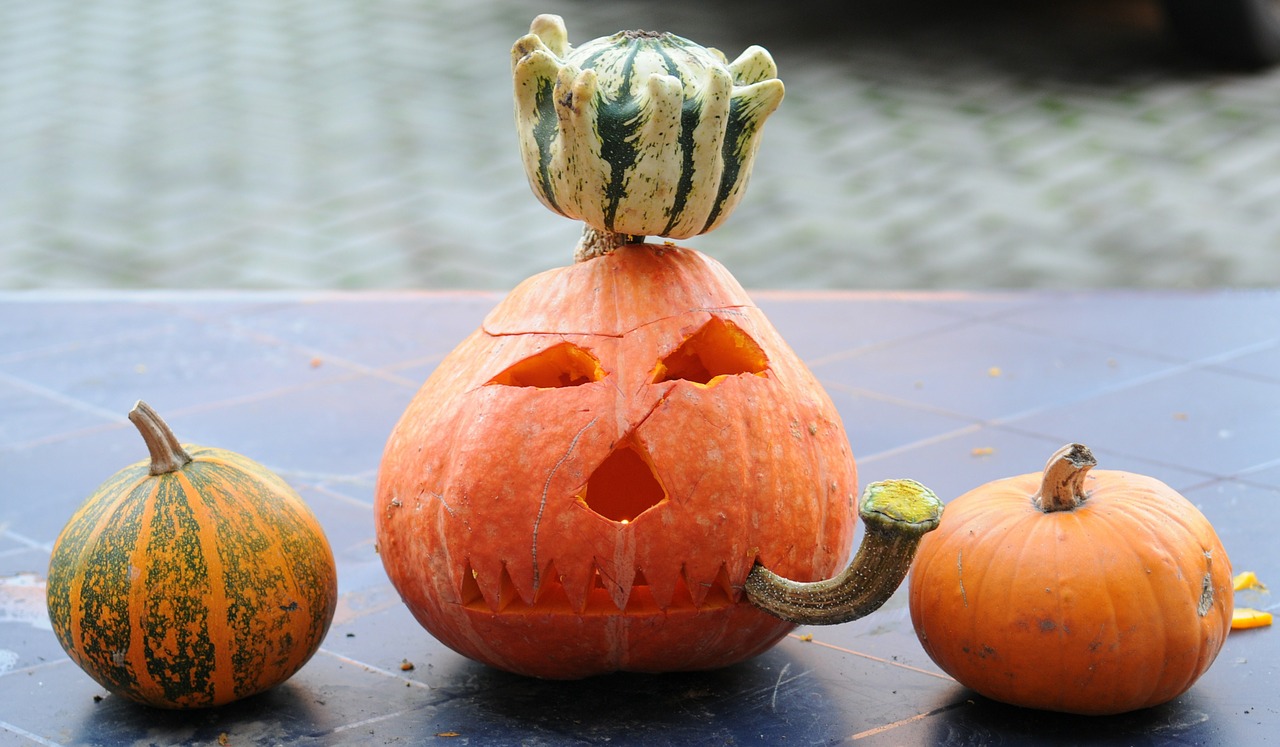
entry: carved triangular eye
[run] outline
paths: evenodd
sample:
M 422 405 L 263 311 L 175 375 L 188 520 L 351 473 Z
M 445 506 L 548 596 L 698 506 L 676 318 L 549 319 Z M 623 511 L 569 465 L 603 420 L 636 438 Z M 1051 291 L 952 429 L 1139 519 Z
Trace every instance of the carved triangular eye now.
M 684 340 L 678 348 L 660 361 L 653 375 L 653 383 L 677 380 L 685 380 L 705 385 L 710 384 L 720 377 L 745 373 L 760 374 L 767 369 L 768 359 L 761 347 L 738 326 L 714 316 L 696 332 Z
M 571 343 L 565 342 L 549 348 L 513 364 L 490 380 L 488 384 L 522 387 L 553 388 L 577 386 L 603 379 L 606 374 L 597 358 L 585 349 Z

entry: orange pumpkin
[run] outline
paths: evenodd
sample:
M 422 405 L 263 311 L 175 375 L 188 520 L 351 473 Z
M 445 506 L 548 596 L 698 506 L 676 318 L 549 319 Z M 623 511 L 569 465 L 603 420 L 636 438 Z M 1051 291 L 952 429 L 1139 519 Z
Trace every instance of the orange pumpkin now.
M 630 244 L 599 258 L 535 276 L 519 286 L 435 371 L 412 402 L 387 443 L 377 488 L 378 546 L 390 577 L 415 615 L 434 635 L 464 654 L 504 669 L 550 677 L 574 677 L 620 669 L 652 671 L 717 667 L 754 655 L 776 643 L 792 626 L 741 602 L 741 587 L 757 559 L 790 578 L 825 578 L 846 558 L 853 536 L 856 471 L 840 419 L 829 397 L 731 276 L 715 261 L 685 248 Z
M 922 540 L 910 578 L 910 612 L 918 636 L 929 657 L 961 683 L 990 698 L 1015 705 L 1080 714 L 1114 714 L 1161 704 L 1185 692 L 1210 667 L 1228 635 L 1233 605 L 1231 567 L 1226 552 L 1206 518 L 1186 499 L 1156 479 L 1122 471 L 1090 470 L 1096 462 L 1087 448 L 1074 443 L 1057 452 L 1044 470 L 983 485 L 949 503 L 939 529 Z
M 155 707 L 176 708 L 218 706 L 265 690 L 291 677 L 318 649 L 334 615 L 337 598 L 335 560 L 320 525 L 299 496 L 281 478 L 254 461 L 228 450 L 179 444 L 169 427 L 141 401 L 129 415 L 146 442 L 152 458 L 127 467 L 102 484 L 70 519 L 53 547 L 47 586 L 48 612 L 59 643 L 82 669 L 111 692 Z

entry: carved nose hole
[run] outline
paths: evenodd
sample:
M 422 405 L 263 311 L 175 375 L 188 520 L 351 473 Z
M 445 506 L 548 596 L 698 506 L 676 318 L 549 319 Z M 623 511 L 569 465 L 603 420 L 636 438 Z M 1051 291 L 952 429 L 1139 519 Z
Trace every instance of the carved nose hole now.
M 561 343 L 515 363 L 491 379 L 488 384 L 522 387 L 555 388 L 577 386 L 605 378 L 605 373 L 598 359 L 585 349 L 571 343 Z
M 759 374 L 767 370 L 768 360 L 762 348 L 738 326 L 717 317 L 712 319 L 683 341 L 678 348 L 663 358 L 656 367 L 653 378 L 654 383 L 676 380 L 685 380 L 708 386 L 721 377 L 745 373 Z
M 593 472 L 578 497 L 591 510 L 612 521 L 626 523 L 633 520 L 646 510 L 664 501 L 667 497 L 666 491 L 647 459 L 630 444 L 623 444 L 614 450 Z

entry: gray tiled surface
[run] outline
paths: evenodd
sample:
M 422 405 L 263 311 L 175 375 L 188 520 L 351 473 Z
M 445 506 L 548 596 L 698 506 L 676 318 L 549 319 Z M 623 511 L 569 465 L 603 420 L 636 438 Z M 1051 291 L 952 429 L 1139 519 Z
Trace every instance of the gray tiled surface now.
M 1003 0 L 822 3 L 539 0 L 175 0 L 0 2 L 0 287 L 507 288 L 534 271 L 566 262 L 578 229 L 535 203 L 518 166 L 510 110 L 508 49 L 538 11 L 563 14 L 574 42 L 632 27 L 669 29 L 734 54 L 753 42 L 772 49 L 788 87 L 787 101 L 769 124 L 751 191 L 738 213 L 719 232 L 687 242 L 720 257 L 748 287 L 933 288 L 1280 285 L 1280 113 L 1280 72 L 1219 72 L 1182 56 L 1163 32 L 1151 0 Z
M 449 744 L 559 744 L 1180 745 L 1215 747 L 1268 744 L 1280 733 L 1280 649 L 1274 628 L 1232 633 L 1215 664 L 1190 692 L 1164 706 L 1114 718 L 1073 719 L 1000 706 L 971 693 L 938 673 L 915 638 L 902 592 L 871 616 L 847 625 L 808 629 L 812 642 L 793 636 L 765 655 L 722 671 L 650 677 L 615 675 L 578 683 L 550 683 L 500 674 L 451 653 L 417 625 L 388 582 L 373 546 L 373 484 L 385 438 L 424 378 L 500 298 L 499 293 L 41 293 L 0 296 L 0 745 L 210 745 L 225 733 L 231 745 L 427 744 L 438 737 Z M 1152 474 L 1186 495 L 1214 524 L 1236 570 L 1252 570 L 1274 587 L 1280 574 L 1273 534 L 1280 515 L 1280 375 L 1273 364 L 1280 349 L 1280 296 L 1275 292 L 1146 292 L 1092 293 L 757 293 L 754 298 L 830 393 L 846 425 L 862 482 L 904 476 L 919 478 L 947 500 L 993 479 L 1037 470 L 1062 442 L 1085 440 L 1105 467 Z M 105 478 L 146 453 L 124 415 L 138 397 L 146 398 L 186 441 L 237 450 L 273 468 L 299 490 L 327 532 L 338 562 L 340 610 L 319 654 L 284 686 L 225 708 L 191 713 L 159 713 L 106 694 L 62 653 L 43 615 L 42 588 L 52 543 L 75 507 Z M 1240 602 L 1275 610 L 1275 596 L 1240 593 Z

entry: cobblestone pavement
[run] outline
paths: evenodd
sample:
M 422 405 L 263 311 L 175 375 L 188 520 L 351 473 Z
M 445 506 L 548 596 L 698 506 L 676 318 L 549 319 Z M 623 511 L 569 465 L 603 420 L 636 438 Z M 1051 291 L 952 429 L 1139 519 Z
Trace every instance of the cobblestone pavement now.
M 532 272 L 568 262 L 578 228 L 537 204 L 518 164 L 511 111 L 508 49 L 539 11 L 562 14 L 576 43 L 624 28 L 665 29 L 736 54 L 752 42 L 768 47 L 779 63 L 788 98 L 768 124 L 749 195 L 723 229 L 685 242 L 719 257 L 749 288 L 1191 287 L 1280 285 L 1280 70 L 1250 73 L 1219 70 L 1182 55 L 1164 33 L 1155 7 L 1136 0 L 1056 0 L 1052 2 L 896 0 L 765 2 L 380 0 L 45 0 L 0 3 L 0 288 L 166 287 L 175 288 L 508 288 Z

